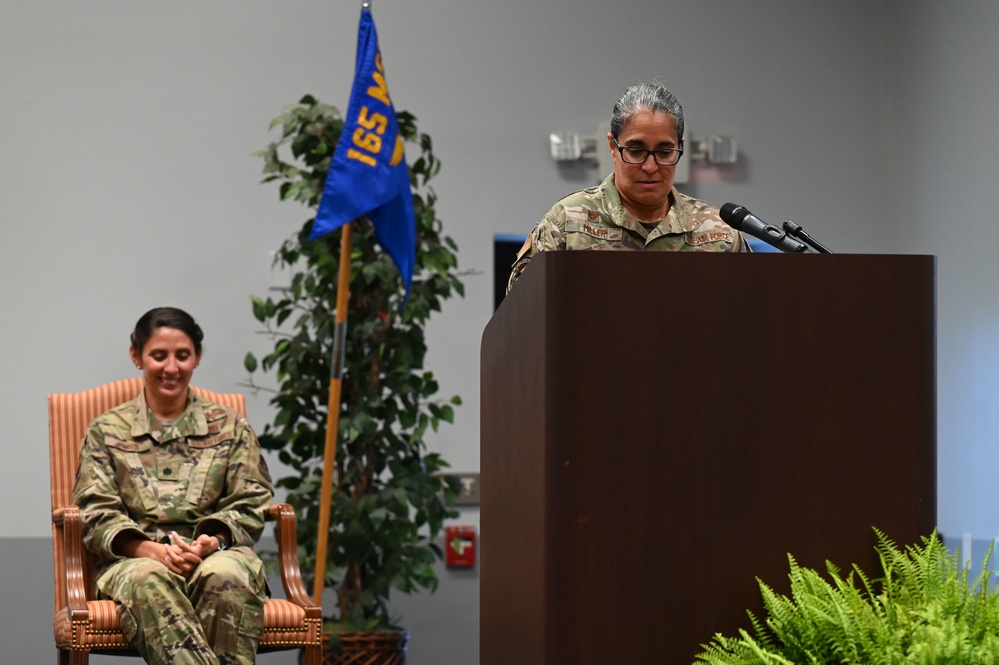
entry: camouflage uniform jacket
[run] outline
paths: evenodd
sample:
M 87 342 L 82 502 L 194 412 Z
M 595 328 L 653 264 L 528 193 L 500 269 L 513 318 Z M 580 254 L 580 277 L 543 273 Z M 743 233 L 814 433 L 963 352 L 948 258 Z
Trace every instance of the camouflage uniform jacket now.
M 674 187 L 671 191 L 672 204 L 667 215 L 655 228 L 648 230 L 623 206 L 612 173 L 598 186 L 582 190 L 562 199 L 551 209 L 528 237 L 513 266 L 507 288 L 508 293 L 535 253 L 544 251 L 573 250 L 711 251 L 716 252 L 746 252 L 751 251 L 743 236 L 720 219 L 718 210 L 707 203 L 680 193 Z
M 264 526 L 264 515 L 273 495 L 272 483 L 256 437 L 245 418 L 232 409 L 201 399 L 190 390 L 186 410 L 169 427 L 159 423 L 148 409 L 144 394 L 101 415 L 90 424 L 81 451 L 73 502 L 81 508 L 84 544 L 100 558 L 99 572 L 121 556 L 112 551 L 112 542 L 121 532 L 132 531 L 158 542 L 168 542 L 171 530 L 186 538 L 227 529 L 234 545 L 251 545 L 259 539 Z

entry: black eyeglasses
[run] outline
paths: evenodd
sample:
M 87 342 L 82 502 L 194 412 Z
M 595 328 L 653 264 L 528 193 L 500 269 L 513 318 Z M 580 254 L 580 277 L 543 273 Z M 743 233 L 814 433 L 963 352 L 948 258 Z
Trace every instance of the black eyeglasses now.
M 635 165 L 645 163 L 650 153 L 654 156 L 655 163 L 660 166 L 669 166 L 677 164 L 683 152 L 683 148 L 674 148 L 650 150 L 635 146 L 621 146 L 616 139 L 611 137 L 620 154 L 622 159 L 626 163 Z

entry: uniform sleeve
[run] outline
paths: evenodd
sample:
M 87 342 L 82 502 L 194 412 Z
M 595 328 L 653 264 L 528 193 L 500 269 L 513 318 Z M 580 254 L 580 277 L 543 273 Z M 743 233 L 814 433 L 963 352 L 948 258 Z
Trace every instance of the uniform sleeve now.
M 735 252 L 752 253 L 752 249 L 741 231 L 736 231 L 737 240 L 730 251 Z
M 564 250 L 566 245 L 565 240 L 565 212 L 562 206 L 556 205 L 538 224 L 526 240 L 513 264 L 506 291 L 509 294 L 518 279 L 534 255 L 540 252 Z
M 258 541 L 264 529 L 265 515 L 273 497 L 273 485 L 256 436 L 246 419 L 239 416 L 234 431 L 234 449 L 226 469 L 225 492 L 217 504 L 217 510 L 201 519 L 195 527 L 195 536 L 205 533 L 217 534 L 222 526 L 232 538 L 231 545 L 252 545 Z
M 121 532 L 134 531 L 138 537 L 147 537 L 131 517 L 120 495 L 111 456 L 106 447 L 104 433 L 96 422 L 89 427 L 81 448 L 77 478 L 72 500 L 80 508 L 84 546 L 104 559 L 122 558 L 113 552 L 110 545 Z

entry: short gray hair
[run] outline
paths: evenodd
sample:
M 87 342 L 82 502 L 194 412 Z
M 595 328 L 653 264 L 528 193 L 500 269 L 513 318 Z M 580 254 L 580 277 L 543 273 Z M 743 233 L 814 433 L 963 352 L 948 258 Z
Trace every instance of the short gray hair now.
M 613 110 L 610 126 L 612 136 L 617 139 L 625 124 L 632 116 L 642 110 L 664 113 L 673 119 L 677 130 L 678 139 L 682 141 L 684 134 L 684 123 L 682 107 L 676 97 L 663 84 L 656 82 L 649 82 L 629 87 L 622 97 L 616 103 Z

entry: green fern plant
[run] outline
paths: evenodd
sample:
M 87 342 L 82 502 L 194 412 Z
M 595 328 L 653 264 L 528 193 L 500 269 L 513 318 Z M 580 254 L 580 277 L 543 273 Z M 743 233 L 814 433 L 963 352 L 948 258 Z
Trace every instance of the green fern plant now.
M 741 629 L 737 638 L 717 634 L 695 661 L 712 665 L 773 665 L 890 664 L 961 665 L 999 663 L 999 596 L 988 587 L 990 549 L 980 574 L 970 583 L 968 567 L 959 561 L 959 553 L 950 552 L 935 534 L 924 538 L 921 545 L 900 548 L 883 533 L 875 529 L 883 576 L 873 580 L 855 565 L 845 577 L 837 567 L 827 562 L 826 576 L 799 565 L 790 554 L 790 596 L 781 595 L 759 579 L 766 617 L 762 619 L 749 612 L 752 631 Z

